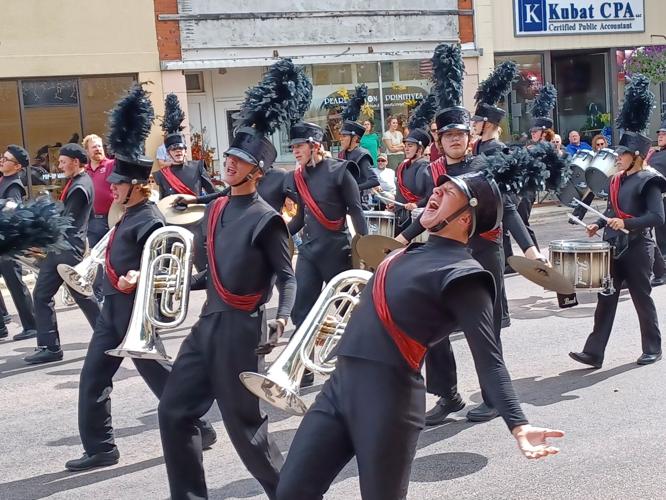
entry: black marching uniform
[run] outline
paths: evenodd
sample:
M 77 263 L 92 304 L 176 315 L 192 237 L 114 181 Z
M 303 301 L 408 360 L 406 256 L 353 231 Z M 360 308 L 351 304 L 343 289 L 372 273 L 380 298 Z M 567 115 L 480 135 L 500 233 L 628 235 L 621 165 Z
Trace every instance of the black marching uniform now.
M 196 161 L 189 161 L 183 164 L 174 164 L 154 173 L 153 177 L 159 189 L 160 199 L 175 194 L 188 194 L 193 193 L 195 197 L 205 193 L 210 194 L 216 192 L 215 188 L 206 170 L 203 160 Z M 206 253 L 201 251 L 202 231 L 201 223 L 187 225 L 187 229 L 193 232 L 195 240 L 194 264 L 198 271 L 205 269 L 206 265 Z
M 345 150 L 340 152 L 340 159 L 352 162 L 358 166 L 359 174 L 357 181 L 360 192 L 379 186 L 379 178 L 373 170 L 373 161 L 369 151 L 364 148 L 358 146 L 351 150 Z
M 661 175 L 666 176 L 666 149 L 663 149 L 653 154 L 649 161 L 650 166 L 657 170 Z M 662 256 L 666 256 L 666 224 L 655 225 L 655 234 L 656 242 Z M 666 133 L 666 120 L 662 127 Z M 664 199 L 664 207 L 666 211 L 666 199 Z
M 586 342 L 583 351 L 594 362 L 600 365 L 603 361 L 605 349 L 609 339 L 616 312 L 622 281 L 626 283 L 639 318 L 643 354 L 656 355 L 661 353 L 661 337 L 658 325 L 657 312 L 651 294 L 650 278 L 654 256 L 654 243 L 651 233 L 651 228 L 664 223 L 664 207 L 661 194 L 666 191 L 666 179 L 653 170 L 648 169 L 639 171 L 628 176 L 622 173 L 617 174 L 621 181 L 617 198 L 619 210 L 610 199 L 605 214 L 608 218 L 619 217 L 624 219 L 625 228 L 630 231 L 629 236 L 607 227 L 604 219 L 599 219 L 596 223 L 600 228 L 604 228 L 604 240 L 612 243 L 615 247 L 615 257 L 611 266 L 611 275 L 616 291 L 611 295 L 599 294 L 593 330 Z
M 37 345 L 41 347 L 47 347 L 53 350 L 61 345 L 54 305 L 54 296 L 64 281 L 57 271 L 57 267 L 60 263 L 74 266 L 82 260 L 86 249 L 86 238 L 89 218 L 92 212 L 94 192 L 92 181 L 84 170 L 68 180 L 63 192 L 64 214 L 73 218 L 72 226 L 66 233 L 66 241 L 70 248 L 59 252 L 49 252 L 41 264 L 38 277 L 34 288 L 33 295 L 37 327 Z M 86 297 L 69 288 L 70 293 L 82 311 L 91 327 L 94 328 L 100 313 L 100 307 L 94 296 Z
M 341 272 L 351 268 L 351 247 L 345 217 L 349 214 L 357 234 L 362 235 L 367 234 L 367 227 L 361 204 L 358 186 L 350 170 L 356 168 L 355 164 L 335 159 L 323 159 L 313 167 L 309 165 L 302 170 L 303 179 L 307 187 L 308 193 L 301 193 L 295 182 L 295 172 L 291 172 L 288 181 L 288 191 L 298 199 L 298 210 L 296 216 L 289 222 L 289 230 L 292 235 L 302 229 L 302 243 L 299 247 L 299 254 L 296 270 L 296 276 L 298 287 L 295 304 L 292 313 L 292 320 L 297 327 L 302 323 L 321 292 L 322 285 Z M 328 221 L 341 221 L 335 229 L 328 229 L 319 221 L 305 201 L 309 194 Z
M 28 288 L 23 281 L 22 276 L 22 266 L 15 260 L 3 257 L 0 261 L 0 274 L 4 279 L 16 307 L 23 329 L 23 333 L 33 334 L 36 328 L 35 313 L 33 301 L 32 297 Z M 18 173 L 13 175 L 0 177 L 0 199 L 13 201 L 19 204 L 27 193 Z M 5 309 L 3 300 L 0 293 L 0 301 L 2 304 L 2 309 Z M 3 321 L 0 317 L 0 325 Z
M 257 181 L 257 191 L 263 200 L 267 202 L 276 212 L 281 213 L 286 199 L 289 195 L 287 188 L 286 183 L 289 176 L 287 171 L 280 169 L 271 168 Z
M 425 390 L 420 372 L 423 351 L 450 335 L 455 328 L 462 327 L 470 346 L 479 378 L 510 428 L 527 423 L 515 395 L 493 331 L 493 303 L 494 287 L 491 276 L 469 254 L 463 243 L 431 234 L 426 244 L 411 244 L 402 255 L 396 255 L 385 276 L 384 300 L 396 327 L 403 331 L 402 343 L 416 343 L 421 350 L 408 359 L 380 318 L 375 293 L 379 271 L 368 282 L 350 319 L 338 348 L 336 369 L 301 422 L 281 473 L 277 499 L 282 500 L 302 500 L 321 499 L 340 470 L 355 456 L 358 464 L 361 495 L 364 500 L 405 499 L 419 434 L 424 425 Z
M 279 449 L 268 434 L 268 420 L 260 411 L 258 399 L 243 387 L 239 379 L 240 372 L 258 370 L 258 358 L 255 351 L 265 329 L 264 305 L 269 299 L 276 277 L 280 296 L 277 317 L 287 319 L 294 301 L 295 283 L 288 247 L 288 233 L 283 220 L 265 201 L 254 194 L 221 198 L 207 207 L 204 225 L 210 267 L 191 284 L 193 289 L 206 287 L 207 298 L 199 320 L 183 343 L 159 406 L 160 428 L 172 499 L 207 498 L 207 493 L 199 438 L 194 421 L 206 413 L 213 401 L 217 400 L 228 435 L 243 462 L 251 473 L 261 484 L 270 498 L 274 497 L 282 460 Z M 224 203 L 221 213 L 215 211 L 219 203 Z
M 409 203 L 414 203 L 421 208 L 425 206 L 428 198 L 425 194 L 421 178 L 429 169 L 430 161 L 425 157 L 421 157 L 415 161 L 411 160 L 404 160 L 398 167 L 396 171 L 396 191 L 395 200 L 400 203 L 404 204 Z M 395 211 L 396 220 L 395 231 L 396 236 L 400 234 L 408 228 L 413 223 L 411 214 L 412 212 L 400 206 L 396 206 Z

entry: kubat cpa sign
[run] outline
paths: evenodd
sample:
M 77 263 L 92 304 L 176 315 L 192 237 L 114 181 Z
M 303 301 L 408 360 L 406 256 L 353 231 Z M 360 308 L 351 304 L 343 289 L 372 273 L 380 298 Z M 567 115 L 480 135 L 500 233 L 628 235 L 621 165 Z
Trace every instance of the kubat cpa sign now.
M 614 1 L 593 0 L 585 1 L 572 1 L 566 2 L 554 0 L 513 0 L 514 14 L 514 28 L 516 36 L 572 35 L 602 34 L 628 32 L 645 32 L 644 11 L 644 0 Z

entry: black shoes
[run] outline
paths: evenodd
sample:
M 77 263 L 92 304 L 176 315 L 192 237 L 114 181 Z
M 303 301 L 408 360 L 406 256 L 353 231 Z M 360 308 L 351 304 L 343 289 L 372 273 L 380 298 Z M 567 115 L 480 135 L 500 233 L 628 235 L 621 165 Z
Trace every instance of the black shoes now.
M 302 378 L 300 383 L 300 387 L 301 389 L 313 386 L 314 384 L 314 374 L 312 371 L 306 370 Z
M 109 466 L 117 464 L 121 455 L 116 447 L 110 451 L 103 452 L 90 456 L 88 456 L 85 452 L 81 458 L 68 461 L 64 466 L 70 471 L 84 471 L 92 468 Z
M 656 354 L 648 354 L 644 353 L 638 358 L 637 363 L 639 365 L 646 365 L 654 363 L 662 359 L 662 353 L 660 352 Z
M 7 327 L 4 325 L 3 324 L 1 328 L 0 326 L 0 339 L 4 339 L 4 338 L 8 337 L 9 333 Z
M 459 395 L 455 398 L 451 399 L 440 398 L 432 409 L 425 413 L 425 426 L 434 426 L 444 423 L 450 413 L 456 412 L 461 410 L 465 407 L 465 403 Z
M 501 323 L 501 328 L 507 328 L 511 326 L 511 320 L 510 316 L 505 316 L 507 317 L 503 317 Z
M 211 448 L 213 444 L 217 441 L 217 436 L 216 432 L 209 422 L 201 421 L 201 425 L 197 424 L 200 430 L 202 442 L 202 450 L 206 450 Z
M 467 414 L 467 420 L 471 422 L 484 422 L 489 421 L 499 416 L 498 410 L 490 406 L 483 402 L 477 407 L 471 410 Z
M 7 315 L 3 315 L 3 321 L 5 325 L 10 324 L 12 320 L 12 316 L 8 314 Z
M 52 350 L 44 346 L 40 346 L 35 349 L 34 353 L 27 356 L 24 359 L 25 362 L 31 364 L 36 364 L 52 362 L 59 361 L 63 359 L 63 353 L 62 349 Z
M 572 359 L 578 362 L 598 369 L 602 367 L 602 361 L 587 353 L 583 352 L 570 352 L 569 355 Z
M 665 282 L 663 277 L 653 277 L 651 280 L 651 286 L 653 287 L 657 287 L 663 285 Z
M 21 332 L 13 336 L 13 340 L 18 341 L 34 338 L 37 336 L 37 331 L 32 329 L 30 330 L 24 330 Z

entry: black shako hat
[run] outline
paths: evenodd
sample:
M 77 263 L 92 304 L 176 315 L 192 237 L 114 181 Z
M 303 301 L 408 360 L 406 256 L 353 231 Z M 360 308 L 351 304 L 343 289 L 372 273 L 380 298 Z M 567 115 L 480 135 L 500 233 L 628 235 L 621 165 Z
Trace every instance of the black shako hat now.
M 23 147 L 15 144 L 11 144 L 7 146 L 7 151 L 12 154 L 16 160 L 23 168 L 27 168 L 30 162 L 29 154 Z
M 321 143 L 324 138 L 324 132 L 322 128 L 313 123 L 303 122 L 299 122 L 292 126 L 290 130 L 290 145 L 306 143 Z
M 236 133 L 229 148 L 225 151 L 225 155 L 233 155 L 253 165 L 257 166 L 263 170 L 270 168 L 277 157 L 277 152 L 272 142 L 256 129 L 251 127 L 242 127 L 236 131 Z
M 164 141 L 165 148 L 168 150 L 175 146 L 186 148 L 185 138 L 182 133 L 183 127 L 182 123 L 185 118 L 185 114 L 180 105 L 177 95 L 173 93 L 169 93 L 165 99 L 165 114 L 162 121 L 162 128 L 166 134 Z
M 143 184 L 148 182 L 154 161 L 144 155 L 145 141 L 151 131 L 152 123 L 155 117 L 154 110 L 148 94 L 140 84 L 135 84 L 129 91 L 127 95 L 121 98 L 109 115 L 109 132 L 108 141 L 109 147 L 115 156 L 115 165 L 112 173 L 108 176 L 107 182 L 117 184 L 123 183 L 136 184 Z
M 654 95 L 649 89 L 650 81 L 646 76 L 637 73 L 632 76 L 630 81 L 625 88 L 623 105 L 615 125 L 624 130 L 616 150 L 616 154 L 630 153 L 645 158 L 651 146 L 651 139 L 641 133 L 647 128 L 655 99 Z
M 666 132 L 666 116 L 663 121 L 661 123 L 660 127 L 657 132 Z
M 408 136 L 404 140 L 404 142 L 410 142 L 415 143 L 424 148 L 428 146 L 431 140 L 429 135 L 426 131 L 419 129 L 410 130 Z
M 347 120 L 343 122 L 340 132 L 341 136 L 342 135 L 356 136 L 360 138 L 364 135 L 365 129 L 362 125 L 354 121 Z
M 499 125 L 501 121 L 507 113 L 501 108 L 485 103 L 480 103 L 476 108 L 474 115 L 471 117 L 471 121 L 482 121 L 491 123 Z
M 493 179 L 488 177 L 482 172 L 472 172 L 456 176 L 443 175 L 438 178 L 438 185 L 441 185 L 448 181 L 453 183 L 467 196 L 469 206 L 472 212 L 472 227 L 470 231 L 470 236 L 487 232 L 499 227 L 503 217 L 503 201 L 501 192 L 497 184 Z
M 531 109 L 532 120 L 530 130 L 539 129 L 543 130 L 554 127 L 554 121 L 550 116 L 557 102 L 557 91 L 553 84 L 547 83 L 541 87 L 536 96 Z
M 59 155 L 66 156 L 73 159 L 78 159 L 82 165 L 88 164 L 88 156 L 86 152 L 83 147 L 78 144 L 74 143 L 69 143 L 62 146 L 59 151 Z
M 442 110 L 437 114 L 435 119 L 438 130 L 441 133 L 454 129 L 469 132 L 470 128 L 469 123 L 470 116 L 468 111 L 464 108 L 460 106 L 454 106 Z
M 246 96 L 234 123 L 235 133 L 229 148 L 224 154 L 235 156 L 261 169 L 264 173 L 271 168 L 277 156 L 277 151 L 268 137 L 284 125 L 290 126 L 300 120 L 310 105 L 312 93 L 312 86 L 302 67 L 296 66 L 288 57 L 277 61 L 270 67 L 258 84 L 246 91 Z

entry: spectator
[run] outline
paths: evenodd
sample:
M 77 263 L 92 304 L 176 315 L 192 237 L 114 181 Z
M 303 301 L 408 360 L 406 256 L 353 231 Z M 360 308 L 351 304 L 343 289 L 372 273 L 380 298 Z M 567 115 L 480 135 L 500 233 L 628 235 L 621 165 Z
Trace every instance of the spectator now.
M 571 130 L 568 137 L 570 143 L 566 146 L 566 150 L 570 155 L 574 155 L 579 149 L 588 150 L 592 150 L 592 147 L 587 143 L 581 140 L 579 132 L 575 130 Z
M 360 146 L 369 152 L 373 160 L 373 164 L 376 165 L 380 148 L 382 144 L 379 135 L 373 131 L 373 122 L 369 119 L 367 119 L 362 122 L 363 127 L 365 128 L 365 132 L 360 141 Z
M 430 126 L 430 134 L 432 137 L 432 141 L 429 147 L 430 149 L 429 154 L 429 158 L 431 162 L 436 160 L 441 157 L 441 153 L 438 148 L 437 144 L 439 144 L 439 135 L 436 123 L 433 121 Z
M 562 145 L 562 139 L 560 135 L 558 134 L 554 134 L 550 142 L 555 148 L 559 156 L 562 156 L 564 152 Z
M 164 143 L 159 146 L 156 152 L 156 159 L 158 163 L 159 169 L 171 166 L 173 164 L 173 160 L 170 156 Z M 164 132 L 164 137 L 166 138 L 168 132 Z
M 608 148 L 609 146 L 608 142 L 605 136 L 601 134 L 598 134 L 593 137 L 592 142 L 592 146 L 593 150 L 595 153 L 599 151 L 604 148 Z
M 378 154 L 377 167 L 373 169 L 379 179 L 380 183 L 379 188 L 374 188 L 384 196 L 392 199 L 395 197 L 396 189 L 396 179 L 395 172 L 389 168 L 387 168 L 388 163 L 388 159 L 385 153 Z
M 388 166 L 394 172 L 404 159 L 404 152 L 403 135 L 399 130 L 399 123 L 397 117 L 390 117 L 388 122 L 389 130 L 384 133 L 383 138 L 383 142 L 387 150 Z

